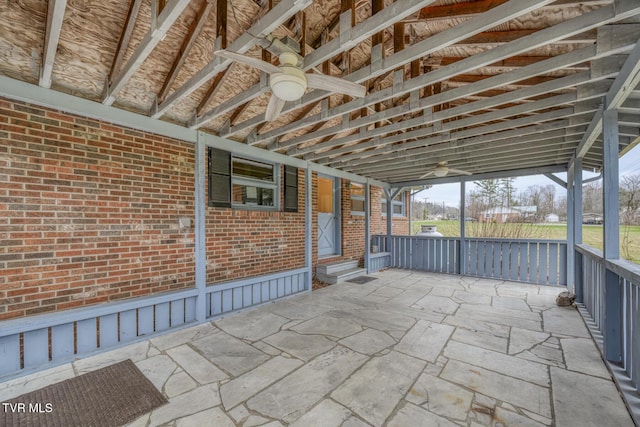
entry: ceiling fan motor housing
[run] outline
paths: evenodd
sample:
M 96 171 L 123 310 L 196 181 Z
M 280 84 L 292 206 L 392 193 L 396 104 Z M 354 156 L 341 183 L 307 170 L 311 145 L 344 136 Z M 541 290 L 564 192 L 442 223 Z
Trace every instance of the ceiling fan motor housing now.
M 304 71 L 292 66 L 284 65 L 280 67 L 283 72 L 271 74 L 270 79 L 270 85 L 273 92 L 280 99 L 287 101 L 294 101 L 300 99 L 304 94 L 307 88 L 307 80 Z

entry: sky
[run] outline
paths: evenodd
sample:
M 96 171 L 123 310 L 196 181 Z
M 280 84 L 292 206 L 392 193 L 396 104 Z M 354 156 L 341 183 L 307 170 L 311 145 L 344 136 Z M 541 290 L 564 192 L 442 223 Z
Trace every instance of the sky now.
M 459 207 L 459 184 L 447 184 L 437 185 L 429 189 L 422 191 L 414 196 L 416 201 L 425 201 L 440 204 L 444 202 L 447 206 L 455 207 Z M 619 172 L 621 176 L 640 173 L 640 143 L 623 156 L 619 161 Z M 523 192 L 529 187 L 535 185 L 545 185 L 553 184 L 556 188 L 556 195 L 564 194 L 566 190 L 555 183 L 543 175 L 520 177 L 515 179 L 516 194 Z M 596 173 L 584 172 L 583 179 L 587 179 L 597 175 Z M 466 190 L 468 192 L 476 187 L 471 183 L 467 183 Z M 555 174 L 566 182 L 566 173 Z

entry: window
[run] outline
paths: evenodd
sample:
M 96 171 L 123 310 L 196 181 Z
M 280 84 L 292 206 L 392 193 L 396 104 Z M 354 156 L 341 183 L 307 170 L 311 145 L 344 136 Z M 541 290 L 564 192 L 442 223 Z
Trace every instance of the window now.
M 395 197 L 392 201 L 392 208 L 393 216 L 405 216 L 405 194 L 406 193 L 402 192 Z M 387 211 L 387 201 L 386 196 L 387 195 L 383 194 L 382 205 L 382 215 L 386 217 Z
M 209 181 L 209 206 L 222 207 L 230 207 L 266 209 L 274 210 L 278 208 L 278 167 L 274 164 L 260 162 L 232 156 L 228 151 L 210 148 L 208 161 L 209 167 L 208 177 Z
M 253 207 L 276 208 L 277 196 L 277 174 L 275 164 L 268 164 L 242 158 L 232 157 L 232 205 L 235 207 Z
M 351 200 L 351 214 L 364 215 L 365 207 L 365 189 L 363 184 L 351 182 L 350 192 Z

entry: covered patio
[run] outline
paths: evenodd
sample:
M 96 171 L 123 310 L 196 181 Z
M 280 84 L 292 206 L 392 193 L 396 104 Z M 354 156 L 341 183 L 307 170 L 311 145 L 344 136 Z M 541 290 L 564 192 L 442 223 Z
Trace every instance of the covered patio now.
M 467 277 L 391 269 L 371 275 L 375 279 L 365 284 L 345 283 L 286 299 L 81 360 L 2 384 L 1 400 L 130 358 L 170 402 L 135 421 L 130 426 L 164 425 L 267 426 L 551 426 L 630 426 L 634 425 L 583 320 L 574 307 L 557 307 L 555 297 L 564 288 Z
M 334 0 L 230 1 L 146 0 L 0 1 L 0 400 L 130 357 L 171 402 L 134 423 L 138 425 L 275 425 L 630 425 L 640 419 L 640 290 L 640 268 L 620 257 L 619 159 L 640 143 L 640 2 L 636 0 Z M 460 184 L 460 218 L 465 218 L 465 192 L 472 181 L 542 175 L 566 189 L 567 240 L 499 239 L 467 236 L 463 219 L 458 237 L 410 237 L 408 191 L 451 182 Z M 582 234 L 582 186 L 594 170 L 603 177 L 603 252 L 584 245 Z M 318 269 L 333 263 L 348 263 L 376 280 L 363 284 L 346 283 L 311 292 Z M 563 288 L 576 293 L 578 309 L 556 307 L 555 297 Z M 289 72 L 297 97 L 277 98 L 276 84 Z

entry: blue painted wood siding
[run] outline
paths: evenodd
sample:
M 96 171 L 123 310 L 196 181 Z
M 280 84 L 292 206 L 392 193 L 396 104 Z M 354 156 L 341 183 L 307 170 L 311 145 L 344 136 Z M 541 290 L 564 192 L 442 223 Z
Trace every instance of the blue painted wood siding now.
M 150 297 L 138 298 L 119 302 L 0 322 L 0 381 L 28 372 L 71 361 L 79 357 L 129 344 L 165 332 L 197 323 L 196 308 L 197 288 Z M 207 321 L 234 311 L 262 304 L 308 290 L 308 269 L 297 269 L 264 276 L 239 280 L 207 287 L 205 292 Z

